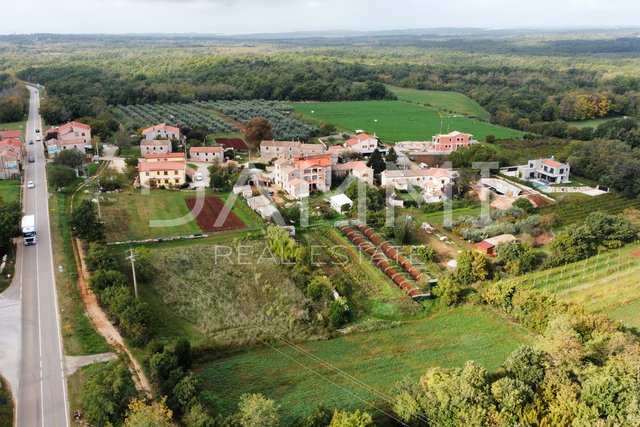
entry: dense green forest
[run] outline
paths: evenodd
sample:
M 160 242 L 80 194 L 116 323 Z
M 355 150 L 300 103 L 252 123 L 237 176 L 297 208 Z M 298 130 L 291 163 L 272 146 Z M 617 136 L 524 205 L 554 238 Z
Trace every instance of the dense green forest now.
M 0 123 L 21 121 L 28 108 L 28 93 L 25 87 L 15 77 L 5 73 L 0 73 Z

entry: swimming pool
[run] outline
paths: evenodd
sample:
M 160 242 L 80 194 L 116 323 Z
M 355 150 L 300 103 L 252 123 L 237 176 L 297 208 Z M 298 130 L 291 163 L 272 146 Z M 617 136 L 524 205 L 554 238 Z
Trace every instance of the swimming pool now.
M 541 182 L 537 181 L 533 180 L 535 181 L 531 181 L 534 187 L 538 188 L 541 190 L 545 191 L 549 189 L 549 187 L 545 184 Z

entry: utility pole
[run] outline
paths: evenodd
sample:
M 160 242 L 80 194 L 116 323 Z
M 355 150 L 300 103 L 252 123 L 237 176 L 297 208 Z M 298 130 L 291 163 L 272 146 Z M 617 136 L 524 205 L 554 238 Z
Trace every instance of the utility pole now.
M 133 275 L 134 291 L 135 297 L 138 298 L 137 280 L 136 276 L 135 267 L 135 258 L 134 253 L 132 248 L 130 248 L 129 253 L 130 251 L 130 256 L 126 258 L 130 260 L 131 260 L 132 274 Z

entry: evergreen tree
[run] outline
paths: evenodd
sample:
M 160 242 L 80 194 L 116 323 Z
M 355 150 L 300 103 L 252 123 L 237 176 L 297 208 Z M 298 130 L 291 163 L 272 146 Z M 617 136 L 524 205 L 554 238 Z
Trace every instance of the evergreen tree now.
M 371 167 L 376 175 L 378 175 L 386 169 L 386 164 L 379 150 L 376 148 L 370 157 L 367 163 L 367 166 Z

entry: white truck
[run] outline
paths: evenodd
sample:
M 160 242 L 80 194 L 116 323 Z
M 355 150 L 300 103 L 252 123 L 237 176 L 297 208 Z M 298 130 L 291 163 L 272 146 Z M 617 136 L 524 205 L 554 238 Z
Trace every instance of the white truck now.
M 22 219 L 22 229 L 23 241 L 25 246 L 30 245 L 35 245 L 37 242 L 35 223 L 35 215 L 25 215 Z

